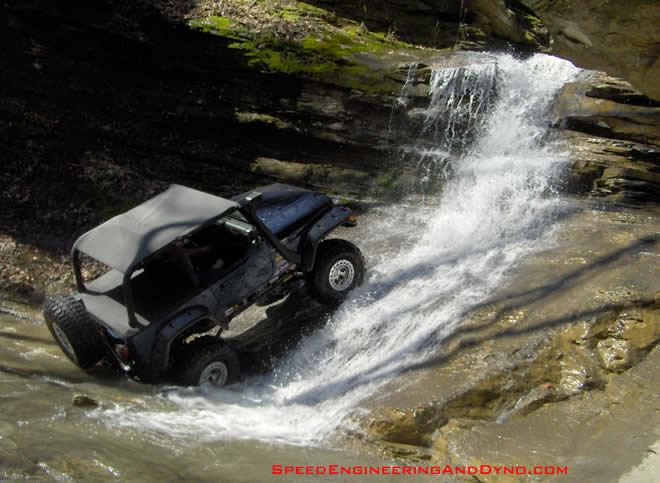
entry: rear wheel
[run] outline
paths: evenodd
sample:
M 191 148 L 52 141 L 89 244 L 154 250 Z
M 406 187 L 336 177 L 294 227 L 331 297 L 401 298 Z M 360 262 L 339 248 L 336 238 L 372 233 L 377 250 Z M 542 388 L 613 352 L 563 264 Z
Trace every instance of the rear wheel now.
M 323 241 L 319 247 L 314 268 L 310 278 L 312 294 L 319 302 L 330 305 L 335 305 L 341 302 L 353 288 L 361 285 L 364 275 L 364 258 L 359 249 L 353 244 L 340 238 Z
M 97 363 L 103 356 L 105 349 L 102 337 L 96 325 L 89 315 L 82 301 L 70 295 L 59 295 L 47 300 L 44 310 L 44 316 L 48 329 L 66 356 L 75 364 L 84 369 L 88 369 Z
M 184 347 L 184 355 L 179 360 L 178 366 L 175 370 L 177 382 L 186 386 L 208 386 L 214 388 L 223 387 L 237 380 L 240 374 L 240 368 L 237 354 L 228 346 L 215 337 L 204 336 L 193 340 Z

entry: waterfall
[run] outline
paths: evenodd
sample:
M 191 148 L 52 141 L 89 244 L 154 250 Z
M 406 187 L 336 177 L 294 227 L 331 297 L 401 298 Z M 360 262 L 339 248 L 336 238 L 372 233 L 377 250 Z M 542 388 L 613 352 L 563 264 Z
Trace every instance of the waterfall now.
M 356 241 L 368 258 L 368 275 L 365 284 L 334 313 L 326 325 L 308 336 L 270 374 L 251 377 L 235 387 L 203 394 L 189 389 L 172 390 L 152 404 L 153 409 L 135 410 L 119 404 L 113 409 L 97 411 L 97 415 L 115 424 L 203 440 L 248 439 L 303 445 L 315 445 L 350 421 L 360 404 L 397 376 L 428 361 L 451 333 L 459 327 L 470 310 L 493 294 L 507 279 L 512 268 L 526 256 L 546 246 L 561 202 L 551 192 L 564 160 L 545 140 L 547 126 L 546 111 L 560 87 L 579 71 L 568 62 L 539 54 L 522 62 L 504 54 L 492 64 L 433 71 L 430 98 L 422 129 L 434 135 L 436 155 L 422 150 L 425 159 L 451 165 L 452 172 L 441 195 L 418 204 L 408 201 L 380 208 L 362 220 L 364 234 Z M 455 128 L 460 124 L 472 130 L 469 139 Z M 496 96 L 490 99 L 484 93 L 493 92 L 497 82 Z
M 417 174 L 418 183 L 424 191 L 447 179 L 453 171 L 454 162 L 464 156 L 472 143 L 482 130 L 482 126 L 497 96 L 498 90 L 498 66 L 493 56 L 485 54 L 465 53 L 461 55 L 456 53 L 446 58 L 441 58 L 431 63 L 428 102 L 425 108 L 409 108 L 411 92 L 419 82 L 417 78 L 420 64 L 413 64 L 409 67 L 407 78 L 397 99 L 394 104 L 390 118 L 390 133 L 396 112 L 406 111 L 406 117 L 420 122 L 420 126 L 415 143 L 405 144 L 400 147 L 400 168 L 411 165 Z
M 430 100 L 422 132 L 433 130 L 435 142 L 450 151 L 456 147 L 465 149 L 467 143 L 475 133 L 488 107 L 495 89 L 497 80 L 497 63 L 486 63 L 452 68 L 435 68 L 432 72 L 430 87 Z

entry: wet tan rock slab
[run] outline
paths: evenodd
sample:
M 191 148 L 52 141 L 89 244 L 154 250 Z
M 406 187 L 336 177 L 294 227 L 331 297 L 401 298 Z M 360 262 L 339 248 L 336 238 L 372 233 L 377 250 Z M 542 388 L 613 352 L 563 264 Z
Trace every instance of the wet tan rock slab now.
M 587 202 L 582 204 L 556 236 L 556 246 L 527 260 L 519 269 L 511 284 L 471 313 L 459 333 L 448 338 L 436 358 L 407 372 L 387 387 L 389 394 L 371 402 L 369 415 L 362 421 L 363 432 L 359 445 L 369 451 L 422 463 L 462 465 L 567 465 L 571 475 L 608 475 L 609 481 L 640 462 L 648 446 L 654 442 L 660 421 L 657 411 L 660 354 L 656 348 L 660 335 L 660 296 L 658 224 L 656 210 L 624 208 L 603 212 Z M 478 476 L 486 481 L 495 480 L 487 475 Z M 625 454 L 616 460 L 616 450 Z

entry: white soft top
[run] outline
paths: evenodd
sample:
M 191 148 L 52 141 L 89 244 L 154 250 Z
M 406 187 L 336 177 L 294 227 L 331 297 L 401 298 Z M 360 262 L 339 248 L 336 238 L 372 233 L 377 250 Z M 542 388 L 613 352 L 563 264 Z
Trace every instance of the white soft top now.
M 158 251 L 177 239 L 195 231 L 199 227 L 220 217 L 228 211 L 238 207 L 238 203 L 193 189 L 179 185 L 171 185 L 167 190 L 124 213 L 114 217 L 77 238 L 73 248 L 91 257 L 120 272 L 125 273 L 148 256 Z

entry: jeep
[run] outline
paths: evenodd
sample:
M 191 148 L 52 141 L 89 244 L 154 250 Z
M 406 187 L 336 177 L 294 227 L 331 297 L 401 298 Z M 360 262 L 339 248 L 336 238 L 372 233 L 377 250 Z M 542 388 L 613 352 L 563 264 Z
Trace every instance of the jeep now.
M 44 306 L 44 318 L 52 335 L 65 355 L 80 368 L 89 369 L 101 360 L 136 380 L 153 383 L 167 381 L 189 386 L 206 384 L 219 388 L 239 379 L 239 355 L 220 337 L 232 319 L 252 305 L 274 303 L 305 283 L 313 297 L 322 304 L 337 305 L 364 277 L 364 260 L 359 248 L 344 239 L 325 239 L 337 226 L 356 226 L 356 219 L 345 206 L 333 203 L 327 195 L 284 184 L 275 184 L 228 199 L 178 185 L 172 185 L 162 193 L 84 233 L 74 243 L 71 254 L 77 294 L 51 296 Z M 85 280 L 82 255 L 105 266 L 107 272 L 93 280 Z

